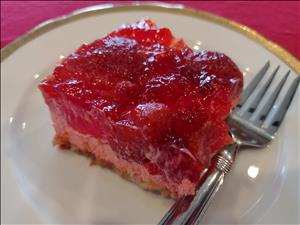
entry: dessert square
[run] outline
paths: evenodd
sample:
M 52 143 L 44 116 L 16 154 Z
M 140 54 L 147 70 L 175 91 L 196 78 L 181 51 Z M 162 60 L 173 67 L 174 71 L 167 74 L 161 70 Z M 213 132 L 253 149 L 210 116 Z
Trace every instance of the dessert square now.
M 224 54 L 205 50 L 195 52 L 181 39 L 175 38 L 169 28 L 159 28 L 152 20 L 142 20 L 136 23 L 123 26 L 104 37 L 89 44 L 84 44 L 66 58 L 40 83 L 39 87 L 49 108 L 56 134 L 53 142 L 62 149 L 72 149 L 89 156 L 97 163 L 113 168 L 116 172 L 149 190 L 156 190 L 174 198 L 195 194 L 196 186 L 203 180 L 212 164 L 212 158 L 226 145 L 232 142 L 226 122 L 226 118 L 239 99 L 243 84 L 242 74 L 232 60 Z

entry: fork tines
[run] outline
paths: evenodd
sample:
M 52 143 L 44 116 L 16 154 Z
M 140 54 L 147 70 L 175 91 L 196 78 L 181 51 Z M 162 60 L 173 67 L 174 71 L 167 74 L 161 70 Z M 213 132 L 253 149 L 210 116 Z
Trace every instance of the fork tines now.
M 299 84 L 300 77 L 291 76 L 291 71 L 281 72 L 279 65 L 273 70 L 270 69 L 271 66 L 269 60 L 252 80 L 244 91 L 240 101 L 234 112 L 242 119 L 247 120 L 256 126 L 261 128 L 272 135 L 276 132 L 285 115 Z

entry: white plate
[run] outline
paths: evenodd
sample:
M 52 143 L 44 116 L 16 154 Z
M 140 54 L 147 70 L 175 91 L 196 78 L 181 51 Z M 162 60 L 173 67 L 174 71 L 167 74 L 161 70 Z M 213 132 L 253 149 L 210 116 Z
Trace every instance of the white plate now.
M 1 63 L 1 138 L 2 159 L 1 174 L 1 199 L 2 223 L 116 223 L 139 224 L 152 224 L 158 222 L 173 201 L 153 193 L 144 191 L 135 185 L 122 179 L 109 170 L 89 165 L 89 160 L 75 153 L 56 151 L 52 145 L 53 130 L 47 108 L 37 87 L 38 82 L 54 67 L 60 55 L 67 55 L 84 42 L 89 42 L 106 34 L 125 22 L 133 22 L 145 17 L 151 18 L 161 25 L 171 28 L 177 37 L 183 37 L 192 47 L 216 50 L 227 54 L 236 62 L 245 75 L 246 82 L 269 59 L 273 68 L 279 64 L 281 75 L 290 69 L 295 77 L 300 63 L 286 52 L 247 28 L 224 19 L 205 14 L 177 8 L 163 8 L 155 6 L 135 6 L 109 9 L 98 6 L 74 14 L 70 17 L 51 22 L 37 29 L 2 51 L 3 59 Z M 249 223 L 299 223 L 299 179 L 300 165 L 299 152 L 300 148 L 299 135 L 300 96 L 298 91 L 276 139 L 267 149 L 256 151 L 245 151 L 240 153 L 236 164 L 208 212 L 204 222 L 213 224 L 218 223 L 234 224 Z

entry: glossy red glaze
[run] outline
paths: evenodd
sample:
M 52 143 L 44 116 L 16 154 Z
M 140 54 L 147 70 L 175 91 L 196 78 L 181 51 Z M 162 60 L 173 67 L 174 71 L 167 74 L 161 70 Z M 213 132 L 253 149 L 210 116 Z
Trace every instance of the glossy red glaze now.
M 129 161 L 137 162 L 144 165 L 150 173 L 160 175 L 168 181 L 176 183 L 186 179 L 196 183 L 209 165 L 212 158 L 223 146 L 231 142 L 225 120 L 234 104 L 238 99 L 243 83 L 242 75 L 235 64 L 224 54 L 208 51 L 194 52 L 181 40 L 175 39 L 168 28 L 157 28 L 151 20 L 145 20 L 129 26 L 125 26 L 103 38 L 82 46 L 63 61 L 39 86 L 51 110 L 58 111 L 72 128 L 84 134 L 89 134 L 110 144 L 120 157 Z

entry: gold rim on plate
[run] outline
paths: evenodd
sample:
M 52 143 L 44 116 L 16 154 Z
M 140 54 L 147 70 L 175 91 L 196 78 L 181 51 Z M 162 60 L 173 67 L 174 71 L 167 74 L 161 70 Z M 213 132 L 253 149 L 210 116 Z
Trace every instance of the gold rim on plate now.
M 182 5 L 176 5 L 161 3 L 153 3 L 151 4 L 121 5 L 106 4 L 89 7 L 77 10 L 67 15 L 45 21 L 20 37 L 2 49 L 1 50 L 1 62 L 2 62 L 19 48 L 35 38 L 53 29 L 70 22 L 78 20 L 82 18 L 108 13 L 128 11 L 135 11 L 152 10 L 161 12 L 165 12 L 193 17 L 206 20 L 217 24 L 225 26 L 244 35 L 258 43 L 282 60 L 299 74 L 300 72 L 300 61 L 289 52 L 278 45 L 267 39 L 253 29 L 238 23 L 210 13 L 202 11 L 186 8 Z

